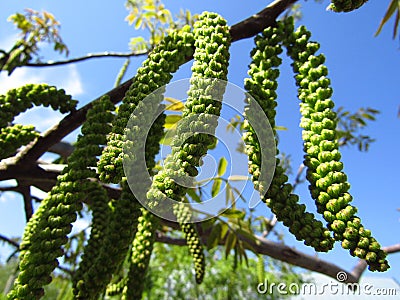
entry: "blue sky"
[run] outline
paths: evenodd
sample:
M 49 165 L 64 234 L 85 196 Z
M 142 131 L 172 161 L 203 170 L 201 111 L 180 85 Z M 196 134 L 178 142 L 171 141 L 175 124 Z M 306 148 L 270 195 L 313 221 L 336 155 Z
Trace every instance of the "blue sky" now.
M 392 40 L 392 20 L 383 30 L 380 36 L 373 37 L 390 0 L 370 1 L 359 10 L 346 14 L 338 14 L 324 10 L 329 1 L 317 4 L 310 0 L 301 2 L 303 17 L 299 24 L 305 24 L 313 34 L 312 39 L 321 42 L 321 52 L 326 55 L 326 62 L 334 91 L 333 99 L 337 106 L 343 106 L 352 112 L 361 107 L 371 107 L 380 111 L 376 122 L 372 123 L 362 132 L 376 139 L 368 152 L 360 152 L 355 148 L 342 148 L 342 157 L 351 187 L 350 191 L 354 198 L 353 202 L 359 209 L 358 213 L 366 227 L 370 229 L 383 246 L 399 243 L 400 212 L 396 211 L 400 206 L 397 190 L 400 180 L 399 172 L 400 162 L 399 154 L 400 143 L 399 138 L 400 120 L 397 116 L 400 103 L 399 93 L 400 79 L 399 75 L 400 65 L 399 39 Z M 127 14 L 123 1 L 84 1 L 72 0 L 67 3 L 56 1 L 19 1 L 3 0 L 0 5 L 0 49 L 6 49 L 11 46 L 16 33 L 12 25 L 6 21 L 8 16 L 27 7 L 39 10 L 44 9 L 53 13 L 62 25 L 61 34 L 70 49 L 70 57 L 82 56 L 89 52 L 116 51 L 127 52 L 130 38 L 139 34 L 123 20 Z M 46 82 L 64 88 L 83 104 L 112 89 L 117 73 L 125 60 L 108 58 L 88 61 L 68 66 L 41 69 L 25 68 L 16 70 L 10 78 L 3 72 L 0 76 L 0 93 L 27 82 Z M 298 107 L 293 76 L 287 59 L 281 70 L 277 124 L 287 127 L 287 131 L 280 132 L 280 150 L 291 155 L 294 171 L 302 161 L 302 146 Z M 267 4 L 258 0 L 236 1 L 227 2 L 206 0 L 202 1 L 165 1 L 166 6 L 173 11 L 188 7 L 194 14 L 206 10 L 218 12 L 226 18 L 229 24 L 233 24 L 261 10 Z M 22 203 L 16 195 L 2 194 L 0 200 L 0 232 L 10 236 L 21 236 L 24 224 Z M 234 43 L 231 48 L 229 81 L 241 87 L 250 62 L 249 53 L 254 44 L 251 38 Z M 60 118 L 59 114 L 41 109 L 36 110 L 19 121 L 39 124 L 38 129 L 43 130 Z M 321 258 L 332 261 L 350 271 L 357 261 L 337 244 L 335 249 L 327 254 L 318 254 Z M 369 276 L 390 276 L 400 281 L 400 253 L 388 256 L 392 268 L 384 274 L 365 273 Z M 312 250 L 295 241 L 282 225 L 276 228 L 283 232 L 288 244 L 312 255 Z M 309 209 L 314 209 L 305 184 L 296 190 Z M 132 59 L 126 78 L 133 76 L 143 58 Z M 44 49 L 43 54 L 47 60 L 60 58 L 48 49 Z M 189 63 L 174 78 L 188 78 Z M 270 216 L 268 208 L 258 207 L 260 213 Z M 5 249 L 1 247 L 0 260 L 6 257 Z

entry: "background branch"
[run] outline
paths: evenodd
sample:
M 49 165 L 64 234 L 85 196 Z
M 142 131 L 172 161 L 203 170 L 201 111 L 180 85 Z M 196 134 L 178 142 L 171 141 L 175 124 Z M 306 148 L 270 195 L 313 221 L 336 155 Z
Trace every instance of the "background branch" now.
M 90 53 L 84 56 L 71 59 L 63 60 L 59 61 L 37 62 L 39 63 L 28 63 L 24 66 L 35 67 L 43 67 L 56 66 L 74 63 L 83 61 L 96 58 L 115 57 L 120 58 L 135 57 L 143 56 L 147 54 L 148 54 L 148 50 L 143 50 L 141 51 L 131 52 L 127 53 L 111 52 L 105 51 L 107 52 L 97 53 Z
M 11 239 L 1 234 L 0 235 L 0 240 L 1 240 L 8 243 L 9 244 L 16 248 L 19 248 L 19 244 Z
M 27 223 L 33 214 L 33 207 L 32 202 L 30 185 L 25 182 L 22 180 L 17 180 L 18 186 L 23 197 L 24 205 L 25 216 Z
M 344 271 L 347 275 L 347 281 L 341 281 L 341 283 L 355 283 L 359 282 L 361 276 L 367 266 L 364 260 L 360 260 L 350 273 L 339 266 L 327 261 L 321 259 L 316 256 L 309 255 L 301 252 L 284 244 L 271 241 L 259 236 L 255 236 L 256 240 L 251 240 L 244 236 L 239 234 L 237 239 L 244 241 L 249 245 L 248 249 L 253 248 L 257 254 L 266 255 L 284 262 L 301 267 L 305 269 L 323 274 L 337 280 L 337 274 Z M 156 236 L 156 241 L 159 242 L 168 244 L 181 246 L 186 245 L 186 240 L 181 238 L 172 238 L 159 232 Z M 400 244 L 394 245 L 382 248 L 389 254 L 399 252 L 400 252 Z M 203 244 L 207 244 L 207 235 L 201 235 Z M 219 245 L 225 245 L 225 240 L 220 240 Z M 200 227 L 198 231 L 201 232 Z M 360 268 L 361 265 L 364 269 Z

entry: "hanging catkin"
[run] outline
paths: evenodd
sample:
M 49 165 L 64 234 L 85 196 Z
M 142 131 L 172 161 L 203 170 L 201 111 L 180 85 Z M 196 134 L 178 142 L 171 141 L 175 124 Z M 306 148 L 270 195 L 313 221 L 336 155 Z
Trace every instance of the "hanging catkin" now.
M 158 223 L 157 217 L 156 217 L 149 211 L 143 208 L 141 209 L 143 214 L 139 217 L 136 235 L 132 245 L 132 254 L 129 263 L 129 269 L 127 277 L 126 286 L 122 293 L 122 299 L 127 300 L 141 300 L 145 282 L 144 280 L 148 267 L 154 244 L 155 238 L 155 233 Z
M 87 275 L 88 270 L 96 263 L 100 263 L 96 259 L 99 255 L 100 250 L 106 235 L 111 211 L 108 204 L 109 200 L 108 196 L 104 188 L 98 182 L 92 182 L 89 190 L 86 190 L 89 206 L 92 213 L 92 220 L 90 237 L 84 249 L 81 261 L 78 268 L 73 277 L 73 291 L 75 296 L 78 296 L 80 291 L 77 286 L 80 281 L 88 280 Z M 86 135 L 84 140 L 82 137 L 81 141 L 91 145 L 96 149 L 97 155 L 93 157 L 90 164 L 93 168 L 97 163 L 96 156 L 100 155 L 103 147 L 106 143 L 106 133 L 111 132 L 111 123 L 114 119 L 114 115 L 109 113 L 115 109 L 111 102 L 103 102 L 103 108 L 99 105 L 92 108 L 88 113 L 91 123 L 84 124 L 82 128 L 82 133 Z M 82 150 L 76 151 L 76 155 L 88 155 Z M 91 169 L 91 177 L 97 177 L 95 170 Z M 95 129 L 99 127 L 105 128 L 99 132 Z M 81 149 L 85 149 L 83 146 Z
M 269 27 L 264 30 L 263 33 L 255 38 L 256 45 L 252 52 L 252 61 L 249 68 L 249 72 L 250 78 L 245 79 L 245 87 L 253 99 L 249 98 L 248 101 L 256 101 L 262 109 L 265 115 L 257 117 L 253 115 L 260 112 L 254 110 L 251 103 L 246 107 L 245 112 L 251 116 L 251 122 L 245 122 L 245 128 L 244 139 L 249 160 L 249 171 L 252 176 L 255 188 L 259 190 L 262 194 L 262 199 L 271 209 L 279 221 L 281 221 L 298 240 L 303 240 L 305 244 L 313 247 L 318 251 L 322 251 L 326 252 L 332 248 L 334 242 L 328 229 L 323 227 L 323 223 L 315 219 L 314 215 L 305 211 L 305 205 L 298 203 L 299 197 L 291 193 L 293 188 L 288 182 L 288 177 L 285 175 L 284 170 L 279 164 L 279 159 L 276 159 L 276 167 L 272 181 L 267 191 L 263 190 L 266 184 L 261 176 L 261 156 L 263 152 L 269 151 L 269 149 L 263 149 L 259 142 L 257 134 L 262 137 L 268 136 L 267 128 L 262 128 L 263 132 L 255 132 L 251 125 L 252 122 L 258 122 L 259 118 L 267 118 L 271 126 L 275 136 L 275 145 L 278 143 L 275 130 L 276 100 L 277 96 L 276 91 L 278 85 L 277 80 L 279 73 L 279 67 L 281 60 L 278 55 L 282 52 L 281 43 L 284 36 L 284 29 L 282 23 L 278 23 L 276 27 Z M 268 154 L 262 159 L 268 159 Z
M 142 67 L 138 69 L 137 75 L 133 78 L 133 82 L 126 94 L 118 111 L 117 117 L 113 123 L 113 132 L 109 135 L 107 146 L 101 157 L 98 166 L 100 174 L 100 179 L 105 182 L 119 183 L 124 176 L 123 169 L 123 157 L 124 131 L 131 115 L 140 101 L 142 101 L 145 97 L 164 85 L 168 84 L 172 77 L 171 73 L 174 73 L 185 61 L 185 59 L 193 54 L 193 47 L 194 41 L 190 28 L 186 27 L 179 31 L 175 31 L 170 35 L 166 36 L 162 42 L 150 53 L 148 58 L 144 62 Z
M 334 104 L 331 98 L 332 93 L 327 67 L 323 64 L 326 58 L 321 54 L 315 55 L 320 46 L 318 43 L 309 41 L 311 34 L 303 25 L 294 32 L 293 20 L 289 19 L 285 22 L 287 35 L 285 42 L 289 55 L 293 60 L 293 69 L 296 74 L 296 82 L 298 86 L 298 96 L 301 101 L 300 108 L 302 116 L 300 125 L 303 129 L 302 137 L 304 142 L 304 164 L 307 168 L 307 178 L 311 195 L 316 202 L 318 211 L 328 223 L 328 227 L 334 232 L 335 239 L 342 242 L 342 247 L 350 250 L 351 255 L 365 259 L 371 271 L 384 271 L 389 268 L 385 253 L 381 248 L 378 242 L 371 236 L 371 232 L 363 227 L 360 220 L 356 215 L 357 208 L 351 205 L 352 197 L 348 192 L 350 185 L 344 172 L 336 134 L 337 120 L 336 114 L 333 110 Z
M 200 15 L 199 20 L 194 24 L 195 49 L 190 88 L 188 92 L 188 98 L 184 105 L 182 120 L 177 127 L 177 132 L 172 142 L 171 154 L 165 159 L 163 169 L 154 176 L 152 187 L 148 193 L 148 198 L 154 207 L 168 197 L 182 203 L 183 198 L 190 183 L 183 186 L 177 182 L 191 181 L 192 176 L 196 176 L 200 158 L 206 154 L 208 146 L 213 144 L 215 130 L 222 105 L 221 103 L 225 88 L 224 82 L 227 78 L 227 69 L 229 61 L 229 51 L 230 39 L 228 27 L 225 20 L 215 13 L 206 12 Z M 190 254 L 196 254 L 193 258 L 195 263 L 196 281 L 201 283 L 204 273 L 204 257 L 201 244 L 193 224 L 188 222 L 191 218 L 191 212 L 183 205 L 173 208 L 186 238 Z
M 90 190 L 92 183 L 86 179 L 96 174 L 91 168 L 96 164 L 96 158 L 101 152 L 99 145 L 92 144 L 91 139 L 92 132 L 105 136 L 109 130 L 109 126 L 105 123 L 98 123 L 97 114 L 91 115 L 89 110 L 86 122 L 82 130 L 85 135 L 79 136 L 75 149 L 68 161 L 68 165 L 57 179 L 57 183 L 42 202 L 38 210 L 30 220 L 25 230 L 21 245 L 21 251 L 18 277 L 15 281 L 13 290 L 8 295 L 9 299 L 39 299 L 44 295 L 43 286 L 51 282 L 51 273 L 58 265 L 57 258 L 63 255 L 63 246 L 68 240 L 67 235 L 71 232 L 72 224 L 77 218 L 76 212 L 81 210 L 83 201 L 86 197 L 85 191 Z M 101 113 L 109 108 L 109 99 L 105 97 L 94 103 L 92 110 Z M 107 121 L 102 113 L 102 122 Z M 99 106 L 101 111 L 96 111 Z
M 181 30 L 173 32 L 162 41 L 149 55 L 136 75 L 119 108 L 117 117 L 113 123 L 113 131 L 108 137 L 107 146 L 104 150 L 98 164 L 101 179 L 105 182 L 120 183 L 122 188 L 122 196 L 115 202 L 108 230 L 108 236 L 104 241 L 100 255 L 97 259 L 99 263 L 94 265 L 87 273 L 90 280 L 82 281 L 78 287 L 83 291 L 81 299 L 94 299 L 103 292 L 110 281 L 114 272 L 122 263 L 137 232 L 138 219 L 141 214 L 141 205 L 132 193 L 124 176 L 123 163 L 123 157 L 135 152 L 137 146 L 131 136 L 137 139 L 139 134 L 145 134 L 141 126 L 132 126 L 124 132 L 131 115 L 146 96 L 169 82 L 172 77 L 171 73 L 175 72 L 178 68 L 193 52 L 193 35 L 187 26 Z M 145 157 L 147 168 L 151 174 L 155 163 L 154 159 L 159 150 L 159 142 L 162 136 L 165 116 L 161 114 L 154 122 L 149 130 L 145 149 L 139 149 L 145 152 Z M 157 105 L 163 100 L 162 93 L 157 92 L 155 98 L 157 103 L 153 101 L 150 105 Z M 127 159 L 132 165 L 127 175 L 135 176 L 135 161 Z M 150 103 L 141 103 L 146 106 Z M 153 117 L 144 115 L 144 117 Z

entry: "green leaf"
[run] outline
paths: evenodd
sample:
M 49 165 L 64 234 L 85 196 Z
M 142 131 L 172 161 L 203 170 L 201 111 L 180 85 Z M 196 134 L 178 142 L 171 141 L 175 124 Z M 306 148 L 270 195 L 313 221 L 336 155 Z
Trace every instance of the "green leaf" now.
M 164 128 L 169 129 L 174 128 L 178 122 L 182 119 L 182 117 L 181 115 L 171 114 L 172 115 L 167 115 L 165 120 L 164 127 Z
M 229 229 L 229 228 L 228 224 L 224 223 L 221 223 L 221 227 L 220 238 L 223 239 L 225 238 L 225 236 L 227 233 Z
M 135 25 L 135 29 L 139 29 L 141 27 L 143 20 L 141 16 L 137 16 L 139 17 L 136 19 Z
M 227 183 L 226 186 L 226 191 L 225 196 L 226 200 L 225 202 L 227 206 L 231 200 L 234 205 L 234 196 L 233 192 L 229 183 Z
M 202 202 L 200 197 L 199 196 L 195 191 L 194 189 L 189 188 L 187 191 L 187 193 L 192 199 L 198 203 Z
M 226 217 L 230 219 L 243 219 L 245 217 L 245 213 L 243 211 L 235 209 L 227 208 L 222 214 L 222 216 Z
M 275 126 L 275 130 L 277 130 L 286 131 L 287 129 L 287 127 L 281 126 Z
M 215 178 L 212 186 L 211 193 L 212 197 L 214 197 L 219 193 L 221 186 L 222 180 L 218 178 Z
M 207 249 L 209 250 L 217 246 L 219 242 L 220 241 L 222 228 L 221 227 L 221 223 L 216 223 L 213 227 L 211 232 L 208 237 L 207 242 Z
M 381 21 L 377 31 L 376 30 L 375 36 L 379 35 L 383 27 L 394 13 L 397 10 L 395 9 L 399 10 L 400 6 L 400 1 L 398 0 L 392 0 L 392 2 L 390 3 L 388 8 L 382 20 Z M 395 25 L 399 23 L 398 22 L 397 20 Z
M 133 51 L 137 51 L 146 50 L 148 46 L 147 43 L 147 41 L 141 36 L 136 36 L 138 37 L 131 38 L 130 41 L 129 45 L 130 47 Z
M 366 113 L 362 113 L 361 116 L 365 119 L 371 120 L 373 121 L 377 119 L 372 115 L 367 113 Z
M 155 6 L 153 5 L 146 5 L 142 6 L 142 9 L 145 10 L 154 11 L 155 10 Z
M 232 175 L 228 177 L 228 181 L 246 181 L 251 179 L 247 176 L 241 175 Z
M 226 171 L 226 170 L 228 163 L 225 157 L 221 157 L 219 161 L 217 174 L 219 175 L 217 176 L 222 176 Z
M 175 99 L 171 97 L 165 97 L 165 100 L 170 103 L 172 104 L 168 105 L 167 104 L 166 110 L 177 111 L 182 111 L 184 107 L 184 105 L 182 101 Z
M 241 241 L 240 240 L 236 248 L 237 249 L 239 253 L 240 263 L 242 263 L 244 257 L 245 261 L 247 267 L 249 266 L 248 262 L 248 258 L 244 247 L 244 243 Z
M 394 27 L 393 34 L 393 38 L 394 40 L 397 35 L 398 27 L 399 27 L 400 13 L 400 5 L 399 3 L 399 7 L 396 14 Z
M 227 258 L 230 252 L 235 246 L 237 241 L 237 237 L 236 237 L 235 233 L 231 232 L 229 232 L 225 243 L 225 254 L 226 258 Z

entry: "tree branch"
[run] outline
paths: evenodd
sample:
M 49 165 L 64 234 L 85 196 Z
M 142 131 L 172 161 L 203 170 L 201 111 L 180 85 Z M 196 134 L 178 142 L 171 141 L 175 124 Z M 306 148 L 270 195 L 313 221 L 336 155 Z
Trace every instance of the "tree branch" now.
M 126 53 L 112 52 L 105 51 L 107 52 L 97 53 L 90 53 L 84 56 L 66 60 L 56 61 L 41 62 L 35 63 L 28 63 L 24 66 L 33 67 L 43 67 L 56 66 L 69 64 L 83 61 L 96 58 L 113 57 L 121 58 L 134 57 L 143 56 L 147 54 L 148 54 L 148 50 L 144 50 L 140 51 Z
M 33 207 L 32 202 L 30 185 L 25 182 L 22 180 L 17 180 L 18 186 L 23 197 L 24 207 L 25 215 L 27 223 L 33 214 Z
M 1 240 L 8 243 L 9 244 L 16 248 L 19 248 L 19 244 L 11 239 L 1 234 L 0 235 L 0 240 Z
M 61 142 L 58 143 L 51 146 L 48 150 L 48 151 L 59 155 L 65 160 L 72 154 L 74 147 L 69 143 L 61 141 Z
M 315 256 L 309 255 L 301 252 L 284 244 L 271 241 L 259 236 L 255 236 L 256 240 L 251 240 L 244 236 L 238 234 L 238 239 L 246 242 L 249 246 L 249 248 L 253 248 L 257 254 L 266 255 L 273 258 L 305 269 L 323 274 L 337 280 L 337 274 L 344 271 L 347 275 L 347 281 L 341 281 L 341 283 L 358 283 L 365 268 L 362 272 L 354 272 L 360 263 L 358 263 L 351 273 L 338 266 L 330 262 L 321 259 Z M 156 236 L 156 241 L 167 244 L 182 246 L 186 245 L 186 240 L 182 238 L 173 238 L 158 232 Z M 385 247 L 382 249 L 389 254 L 391 253 L 400 252 L 400 243 L 392 246 Z M 201 235 L 203 244 L 207 244 L 207 236 Z M 218 244 L 225 245 L 225 241 L 221 240 Z M 360 260 L 362 264 L 365 261 Z
M 252 37 L 259 33 L 263 31 L 266 27 L 275 25 L 277 17 L 288 8 L 299 0 L 276 0 L 266 7 L 266 8 L 252 16 L 232 26 L 230 30 L 232 41 L 237 41 L 243 39 Z

